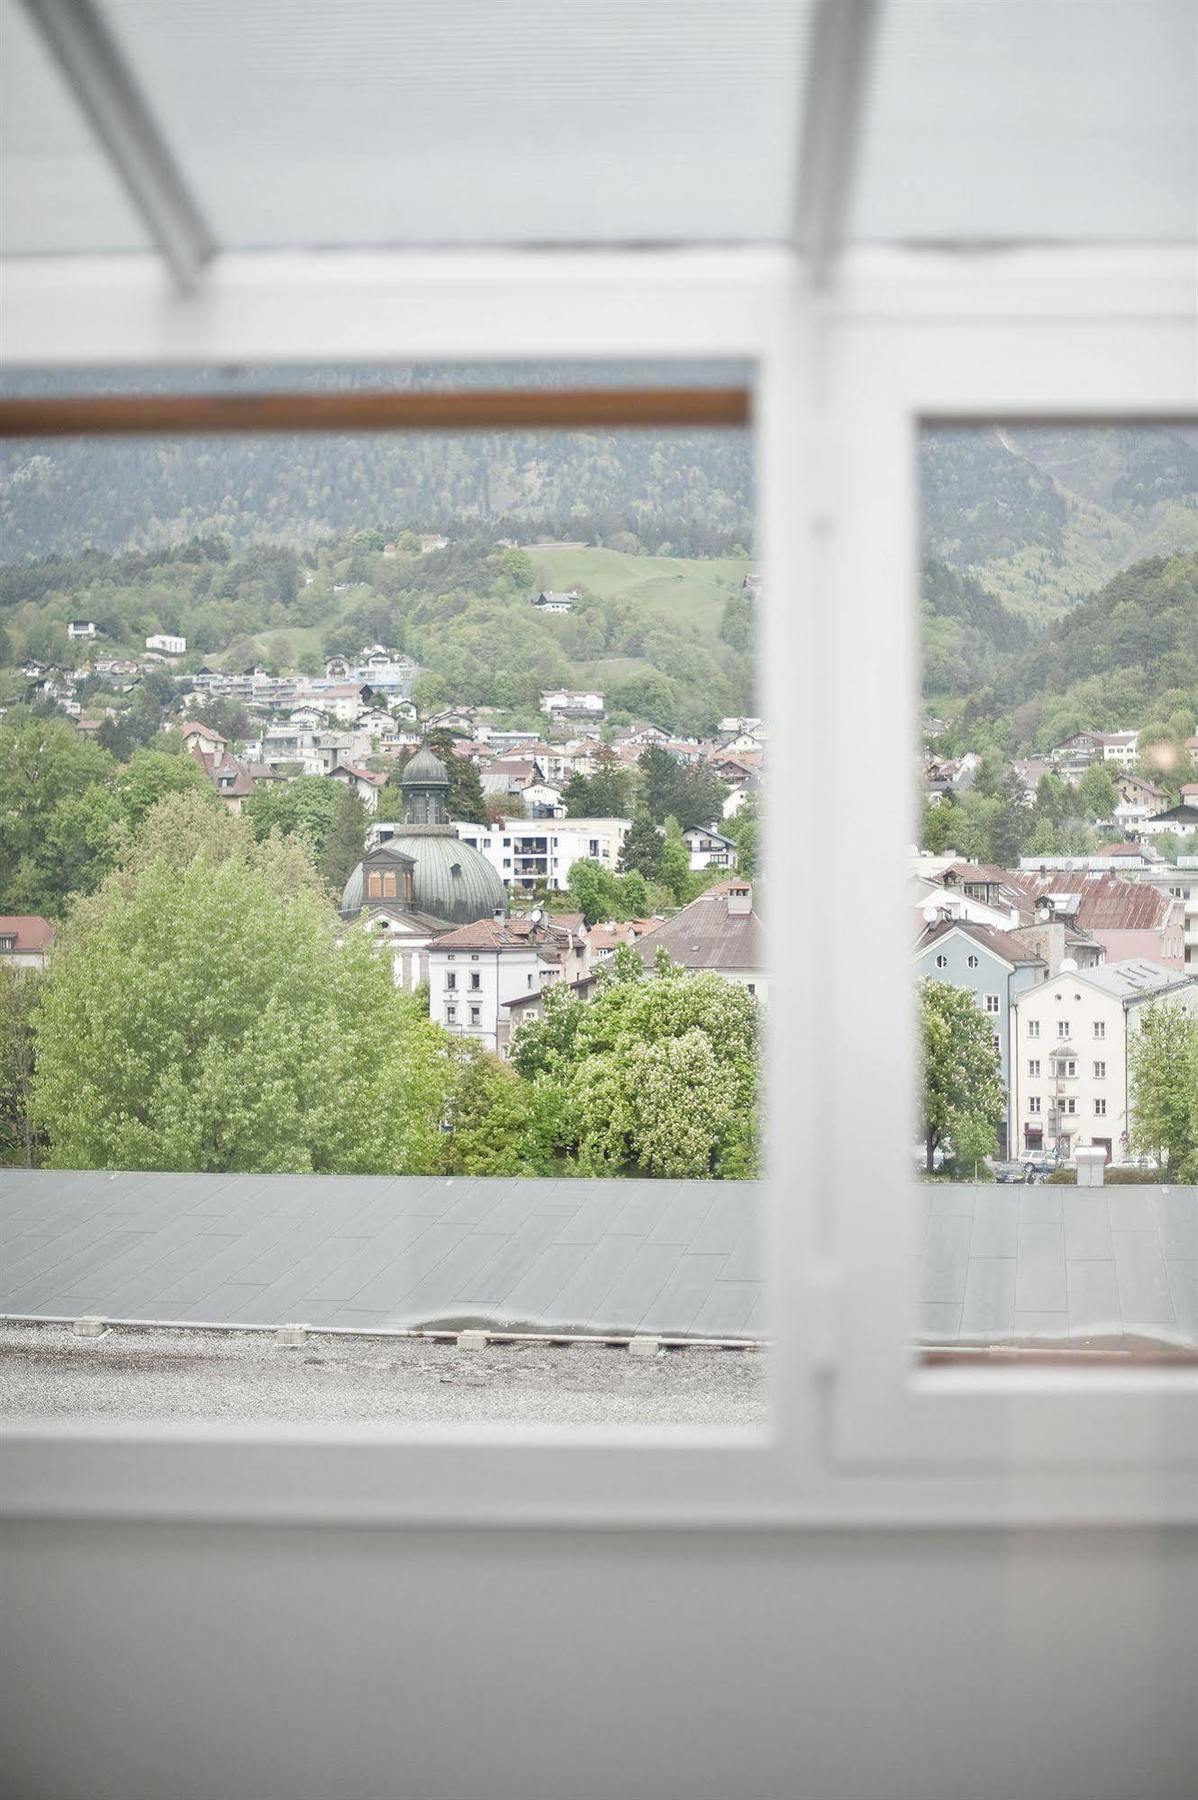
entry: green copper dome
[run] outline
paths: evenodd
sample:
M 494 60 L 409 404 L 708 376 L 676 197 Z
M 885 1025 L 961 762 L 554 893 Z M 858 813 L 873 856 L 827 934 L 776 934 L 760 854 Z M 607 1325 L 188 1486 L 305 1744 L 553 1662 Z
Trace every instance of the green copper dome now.
M 484 855 L 459 839 L 452 827 L 400 825 L 396 826 L 395 835 L 380 846 L 376 856 L 393 850 L 414 859 L 413 910 L 456 925 L 492 918 L 497 911 L 506 914 L 508 901 L 503 881 Z M 341 909 L 344 916 L 355 917 L 364 904 L 363 863 L 356 865 L 343 890 Z
M 449 788 L 449 777 L 445 766 L 426 745 L 422 745 L 405 766 L 400 777 L 401 788 L 405 790 L 415 786 L 433 786 Z

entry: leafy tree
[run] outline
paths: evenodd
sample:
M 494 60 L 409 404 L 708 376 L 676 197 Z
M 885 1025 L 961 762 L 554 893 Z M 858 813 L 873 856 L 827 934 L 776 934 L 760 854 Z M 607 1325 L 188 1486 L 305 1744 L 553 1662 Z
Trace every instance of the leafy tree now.
M 95 852 L 91 843 L 77 845 L 78 856 L 65 868 L 61 858 L 67 807 L 82 802 L 87 790 L 106 781 L 114 769 L 111 757 L 97 746 L 79 738 L 71 725 L 51 720 L 29 719 L 0 727 L 0 909 L 11 912 L 33 912 L 56 918 Z
M 1090 821 L 1112 819 L 1119 800 L 1115 782 L 1106 762 L 1094 762 L 1084 771 L 1078 784 L 1078 799 L 1085 816 Z
M 955 807 L 943 799 L 934 804 L 926 800 L 923 805 L 920 838 L 921 847 L 933 855 L 943 855 L 953 843 L 953 826 Z
M 649 882 L 659 879 L 663 841 L 661 832 L 653 823 L 646 811 L 638 811 L 624 840 L 619 865 L 624 872 L 638 870 Z
M 1129 1051 L 1131 1137 L 1136 1148 L 1156 1155 L 1166 1163 L 1170 1182 L 1198 1182 L 1198 1021 L 1175 1006 L 1154 1002 L 1145 1008 L 1140 1032 L 1132 1036 Z
M 990 1022 L 979 1010 L 970 992 L 926 979 L 919 984 L 922 1038 L 922 1134 L 926 1148 L 926 1169 L 932 1173 L 936 1149 L 951 1149 L 955 1164 L 962 1170 L 996 1152 L 996 1131 L 1005 1113 L 1005 1096 L 1001 1075 L 1001 1061 Z
M 664 841 L 659 861 L 658 878 L 671 894 L 677 904 L 684 904 L 688 897 L 690 882 L 689 853 L 681 834 L 681 827 L 676 819 L 670 817 L 666 822 Z
M 232 1171 L 421 1172 L 435 1164 L 444 1083 L 441 1036 L 394 987 L 386 960 L 375 958 L 366 934 L 353 933 L 339 946 L 329 909 L 309 891 L 281 891 L 270 872 L 235 854 L 218 863 L 201 854 L 180 870 L 159 855 L 136 871 L 115 872 L 95 896 L 78 902 L 60 940 L 35 1019 L 37 1054 L 32 1114 L 49 1139 L 48 1166 Z
M 544 1094 L 496 1057 L 463 1039 L 453 1038 L 446 1053 L 453 1068 L 452 1085 L 447 1096 L 438 1166 L 445 1174 L 533 1176 L 551 1172 L 553 1157 L 553 1129 L 547 1118 Z
M 660 825 L 672 814 L 684 827 L 706 823 L 720 816 L 727 789 L 706 767 L 687 765 L 657 744 L 645 748 L 638 760 L 643 779 L 646 805 L 651 820 Z
M 363 856 L 369 816 L 361 799 L 344 783 L 336 783 L 340 790 L 333 819 L 316 860 L 318 868 L 336 894 L 340 894 L 349 875 Z
M 760 823 L 759 801 L 755 792 L 744 796 L 737 812 L 724 822 L 724 830 L 735 842 L 737 849 L 737 869 L 746 879 L 753 880 L 758 874 Z
M 304 837 L 316 855 L 322 853 L 333 829 L 340 803 L 341 784 L 318 776 L 304 776 L 287 783 L 267 783 L 259 786 L 246 803 L 244 811 L 257 839 L 262 840 L 275 830 L 285 835 L 299 835 Z
M 29 1113 L 35 1064 L 33 1022 L 42 977 L 35 971 L 0 965 L 0 1164 L 33 1167 L 38 1163 L 42 1141 Z
M 203 796 L 204 801 L 213 809 L 221 808 L 221 803 L 211 783 L 197 762 L 189 755 L 172 754 L 156 749 L 138 749 L 115 778 L 115 793 L 128 824 L 135 829 L 151 808 L 168 793 L 192 791 Z
M 624 766 L 609 747 L 601 746 L 595 753 L 596 768 L 590 776 L 572 774 L 563 793 L 568 817 L 583 817 L 604 818 L 629 816 L 632 806 L 634 776 L 632 771 Z

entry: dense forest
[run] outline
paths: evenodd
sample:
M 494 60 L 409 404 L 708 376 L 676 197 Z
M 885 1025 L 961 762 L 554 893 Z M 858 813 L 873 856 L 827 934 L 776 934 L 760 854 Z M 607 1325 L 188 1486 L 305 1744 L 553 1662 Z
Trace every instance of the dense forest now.
M 956 712 L 953 742 L 978 748 L 988 742 L 1018 754 L 1049 747 L 1080 729 L 1164 728 L 1198 714 L 1198 552 L 1146 559 L 1121 572 L 1067 615 L 1025 644 L 993 659 L 991 677 L 972 690 Z

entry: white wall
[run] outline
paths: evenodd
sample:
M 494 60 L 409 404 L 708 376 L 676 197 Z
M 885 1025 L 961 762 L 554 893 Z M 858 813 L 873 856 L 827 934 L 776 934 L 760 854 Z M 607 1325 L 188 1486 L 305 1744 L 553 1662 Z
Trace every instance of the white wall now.
M 932 1800 L 1192 1800 L 1198 1741 L 1194 1688 L 1198 1534 L 1065 1532 L 760 1535 L 504 1533 L 8 1524 L 2 1531 L 5 1792 L 24 1800 L 382 1800 Z

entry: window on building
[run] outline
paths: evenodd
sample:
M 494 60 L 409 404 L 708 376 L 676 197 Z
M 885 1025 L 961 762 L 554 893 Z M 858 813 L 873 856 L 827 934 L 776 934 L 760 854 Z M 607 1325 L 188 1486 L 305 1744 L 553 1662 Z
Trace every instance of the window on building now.
M 455 990 L 457 985 L 456 976 L 456 972 L 451 971 L 446 974 L 446 987 L 450 990 Z
M 1070 1023 L 1068 1019 L 1060 1019 L 1058 1022 L 1058 1029 L 1057 1034 L 1059 1039 L 1066 1039 L 1071 1035 L 1070 1028 Z
M 476 990 L 480 988 L 481 984 L 481 975 L 479 971 L 471 971 L 470 980 L 470 985 L 471 989 Z
M 1035 1115 L 1039 1115 L 1042 1110 L 1042 1104 L 1041 1097 L 1033 1095 L 1028 1098 L 1028 1109 L 1030 1114 Z
M 1105 1116 L 1107 1112 L 1107 1100 L 1103 1097 L 1097 1097 L 1094 1102 L 1094 1111 L 1097 1116 Z
M 450 1024 L 456 1022 L 457 1016 L 457 1009 L 455 1005 L 448 1005 L 446 1008 L 446 1021 Z
M 384 871 L 382 879 L 382 893 L 384 898 L 397 898 L 397 878 L 394 871 Z
M 935 959 L 936 967 L 940 969 L 948 968 L 948 957 L 941 952 Z
M 999 995 L 995 993 L 988 993 L 985 997 L 985 1011 L 989 1014 L 999 1014 L 1001 1004 Z
M 1030 1059 L 1028 1063 L 1028 1071 L 1029 1077 L 1039 1077 L 1041 1072 L 1041 1063 L 1040 1059 Z
M 1106 1077 L 1107 1067 L 1105 1060 L 1095 1060 L 1093 1063 L 1093 1077 L 1096 1079 L 1103 1079 Z
M 1035 1019 L 1028 1020 L 1028 1036 L 1032 1039 L 1037 1039 L 1041 1036 L 1040 1025 L 1040 1021 Z
M 1077 1101 L 1075 1096 L 1069 1096 L 1062 1098 L 1060 1103 L 1061 1111 L 1066 1114 L 1075 1114 L 1077 1110 Z
M 379 871 L 369 871 L 367 878 L 367 893 L 369 898 L 379 898 L 382 894 L 382 877 Z
M 967 966 L 971 969 L 975 969 L 979 967 L 979 959 L 975 954 L 970 954 L 967 959 Z
M 470 1021 L 471 1025 L 476 1026 L 480 1023 L 481 1009 L 477 1006 L 470 1006 Z
M 1106 1035 L 1106 1023 L 1100 1020 L 1094 1022 L 1093 1029 L 1093 1035 L 1095 1039 L 1103 1039 Z

